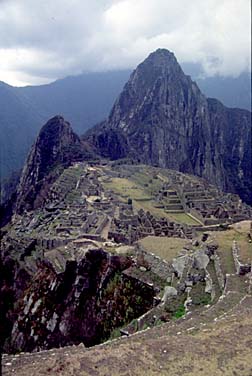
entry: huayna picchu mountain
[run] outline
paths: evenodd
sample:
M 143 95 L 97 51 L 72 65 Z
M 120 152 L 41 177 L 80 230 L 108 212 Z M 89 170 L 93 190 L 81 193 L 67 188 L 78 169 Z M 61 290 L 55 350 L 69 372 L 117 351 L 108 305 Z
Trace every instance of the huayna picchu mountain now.
M 16 213 L 22 213 L 24 209 L 31 210 L 41 205 L 45 199 L 47 194 L 48 188 L 64 169 L 74 162 L 89 158 L 92 154 L 81 140 L 73 131 L 69 123 L 65 121 L 63 117 L 59 116 L 55 116 L 46 123 L 42 128 L 29 154 L 23 169 L 17 192 L 17 198 Z
M 128 82 L 114 105 L 108 119 L 87 132 L 84 138 L 93 144 L 98 154 L 114 159 L 129 157 L 139 161 L 156 166 L 174 169 L 203 177 L 223 190 L 239 194 L 242 199 L 248 203 L 252 204 L 251 121 L 251 113 L 246 110 L 226 108 L 219 100 L 206 98 L 189 76 L 184 74 L 173 53 L 163 49 L 159 49 L 151 55 L 133 71 Z

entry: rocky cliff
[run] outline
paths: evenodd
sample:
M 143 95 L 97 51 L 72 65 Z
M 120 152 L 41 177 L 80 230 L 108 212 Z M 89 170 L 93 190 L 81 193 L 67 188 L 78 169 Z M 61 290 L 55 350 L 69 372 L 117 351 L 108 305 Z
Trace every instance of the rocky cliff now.
M 101 249 L 94 249 L 86 252 L 85 256 L 78 260 L 67 261 L 64 271 L 58 273 L 52 263 L 46 259 L 41 262 L 28 287 L 17 302 L 13 313 L 15 320 L 12 330 L 11 336 L 5 345 L 5 351 L 34 351 L 67 345 L 83 343 L 87 346 L 97 344 L 109 337 L 112 331 L 142 314 L 153 306 L 154 289 L 132 278 L 125 279 L 121 272 L 132 265 L 132 260 L 128 257 L 116 255 L 111 255 Z
M 184 74 L 173 53 L 160 49 L 153 53 L 142 63 L 136 68 L 113 107 L 108 119 L 88 132 L 86 137 L 101 155 L 115 159 L 127 157 L 146 163 L 190 173 L 206 178 L 223 190 L 238 193 L 242 199 L 248 203 L 252 203 L 251 127 L 250 112 L 245 110 L 225 108 L 219 101 L 206 98 L 189 76 Z
M 92 156 L 92 153 L 88 151 L 86 147 L 77 135 L 73 132 L 69 123 L 65 121 L 63 117 L 59 116 L 55 116 L 46 123 L 42 128 L 30 152 L 23 169 L 17 193 L 17 199 L 16 212 L 20 213 L 24 210 L 30 210 L 39 206 L 44 202 L 49 186 L 62 171 L 72 163 Z

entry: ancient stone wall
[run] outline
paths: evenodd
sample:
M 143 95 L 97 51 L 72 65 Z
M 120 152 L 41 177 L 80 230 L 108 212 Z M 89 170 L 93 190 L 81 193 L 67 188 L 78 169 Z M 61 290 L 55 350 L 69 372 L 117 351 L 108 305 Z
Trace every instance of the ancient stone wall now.
M 166 279 L 171 276 L 173 272 L 173 268 L 171 264 L 157 256 L 152 253 L 147 252 L 139 245 L 138 244 L 137 249 L 136 256 L 139 263 L 143 262 L 142 263 L 149 266 L 152 272 L 159 276 L 160 278 L 165 279 Z
M 42 239 L 37 239 L 37 245 L 40 246 L 40 247 L 48 250 L 66 245 L 74 239 L 71 238 L 65 239 L 55 238 L 51 238 L 47 239 L 43 238 L 44 239 L 40 238 Z
M 210 218 L 208 219 L 204 219 L 204 222 L 205 226 L 210 226 L 218 224 L 231 223 L 231 221 L 224 218 L 223 219 L 219 218 L 212 219 Z
M 214 265 L 216 273 L 216 274 L 221 291 L 223 291 L 225 286 L 225 279 L 226 279 L 222 270 L 221 263 L 219 256 L 216 253 L 213 257 Z
M 210 274 L 206 268 L 206 285 L 205 292 L 210 293 L 211 295 L 211 301 L 213 301 L 215 297 L 216 293 L 215 291 L 215 287 L 212 279 Z
M 119 244 L 119 243 L 123 243 L 127 245 L 129 245 L 131 243 L 129 239 L 128 239 L 124 233 L 120 233 L 115 231 L 109 231 L 108 236 L 109 239 L 113 239 L 115 242 Z
M 155 306 L 154 308 L 145 313 L 137 319 L 137 330 L 140 331 L 144 329 L 147 326 L 150 321 L 155 321 L 155 314 L 157 309 Z
M 90 216 L 89 214 L 85 222 L 82 227 L 82 231 L 84 232 L 88 232 L 89 229 L 95 219 L 96 219 L 97 215 L 94 211 L 92 214 L 91 212 Z
M 95 232 L 96 234 L 100 234 L 107 224 L 108 224 L 109 220 L 107 216 L 103 216 L 105 217 L 102 219 Z
M 81 238 L 84 238 L 97 241 L 103 242 L 106 240 L 99 234 L 83 233 L 82 235 L 81 233 Z
M 244 264 L 240 261 L 239 248 L 236 241 L 233 241 L 232 248 L 232 252 L 236 269 L 237 274 L 242 275 L 244 275 L 250 272 L 251 272 L 251 263 L 249 264 Z

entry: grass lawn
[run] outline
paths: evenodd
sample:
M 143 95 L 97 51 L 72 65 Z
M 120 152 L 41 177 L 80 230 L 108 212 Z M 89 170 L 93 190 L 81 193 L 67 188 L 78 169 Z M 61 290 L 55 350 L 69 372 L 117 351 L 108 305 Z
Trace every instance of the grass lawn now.
M 250 225 L 251 221 L 247 220 L 248 221 L 243 221 L 235 224 L 232 226 L 232 230 L 234 234 L 234 240 L 236 240 L 238 244 L 240 251 L 240 255 L 242 262 L 247 263 L 251 262 L 252 260 L 252 243 L 249 243 L 248 234 L 250 231 Z
M 142 187 L 133 182 L 128 179 L 124 178 L 112 178 L 110 182 L 103 183 L 106 188 L 112 190 L 116 193 L 118 193 L 121 197 L 125 199 L 125 198 L 129 197 L 133 199 L 150 199 L 150 196 L 146 193 Z
M 212 239 L 218 243 L 219 247 L 217 251 L 221 259 L 221 264 L 223 268 L 223 271 L 226 275 L 227 273 L 231 274 L 236 272 L 232 253 L 232 246 L 233 238 L 232 233 L 229 233 L 229 231 L 222 231 L 224 232 L 218 231 L 220 232 L 216 231 L 211 233 L 210 238 Z
M 232 253 L 232 245 L 234 240 L 236 240 L 240 250 L 240 254 L 242 262 L 251 262 L 252 258 L 252 243 L 248 243 L 247 232 L 246 227 L 238 224 L 234 224 L 230 230 L 224 231 L 220 231 L 212 232 L 210 236 L 218 242 L 219 246 L 218 252 L 221 258 L 223 266 L 225 270 L 225 273 L 235 273 L 235 268 Z
M 149 236 L 139 241 L 139 244 L 143 246 L 143 247 L 147 252 L 151 252 L 159 256 L 163 259 L 167 261 L 171 261 L 173 258 L 177 256 L 179 251 L 182 250 L 183 246 L 188 243 L 188 240 L 179 238 L 157 237 L 153 236 Z
M 126 201 L 130 197 L 133 201 L 133 205 L 134 209 L 138 210 L 142 209 L 148 211 L 152 214 L 157 217 L 163 217 L 167 218 L 172 221 L 179 223 L 184 223 L 190 225 L 199 225 L 199 222 L 198 222 L 185 213 L 166 213 L 163 209 L 154 207 L 157 203 L 153 200 L 151 200 L 151 190 L 152 192 L 158 187 L 156 186 L 155 188 L 150 185 L 147 187 L 140 185 L 136 180 L 140 181 L 142 177 L 139 173 L 131 177 L 135 181 L 125 178 L 112 178 L 111 181 L 103 183 L 104 187 L 113 191 L 118 194 L 122 201 Z M 154 186 L 158 183 L 154 182 Z
M 184 223 L 190 225 L 201 225 L 201 223 L 187 214 L 188 213 L 169 213 L 170 218 L 174 220 L 175 222 Z

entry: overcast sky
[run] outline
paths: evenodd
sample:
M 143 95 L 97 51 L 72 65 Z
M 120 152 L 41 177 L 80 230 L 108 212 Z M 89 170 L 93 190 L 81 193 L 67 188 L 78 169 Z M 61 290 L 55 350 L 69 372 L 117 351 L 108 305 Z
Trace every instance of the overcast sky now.
M 237 76 L 242 72 L 250 69 L 250 0 L 83 0 L 0 0 L 0 80 L 18 86 L 26 84 L 39 84 L 49 82 L 67 75 L 76 74 L 86 71 L 94 71 L 133 68 L 145 58 L 149 53 L 158 48 L 166 48 L 174 52 L 179 62 L 197 62 L 202 64 L 206 75 L 220 74 Z

